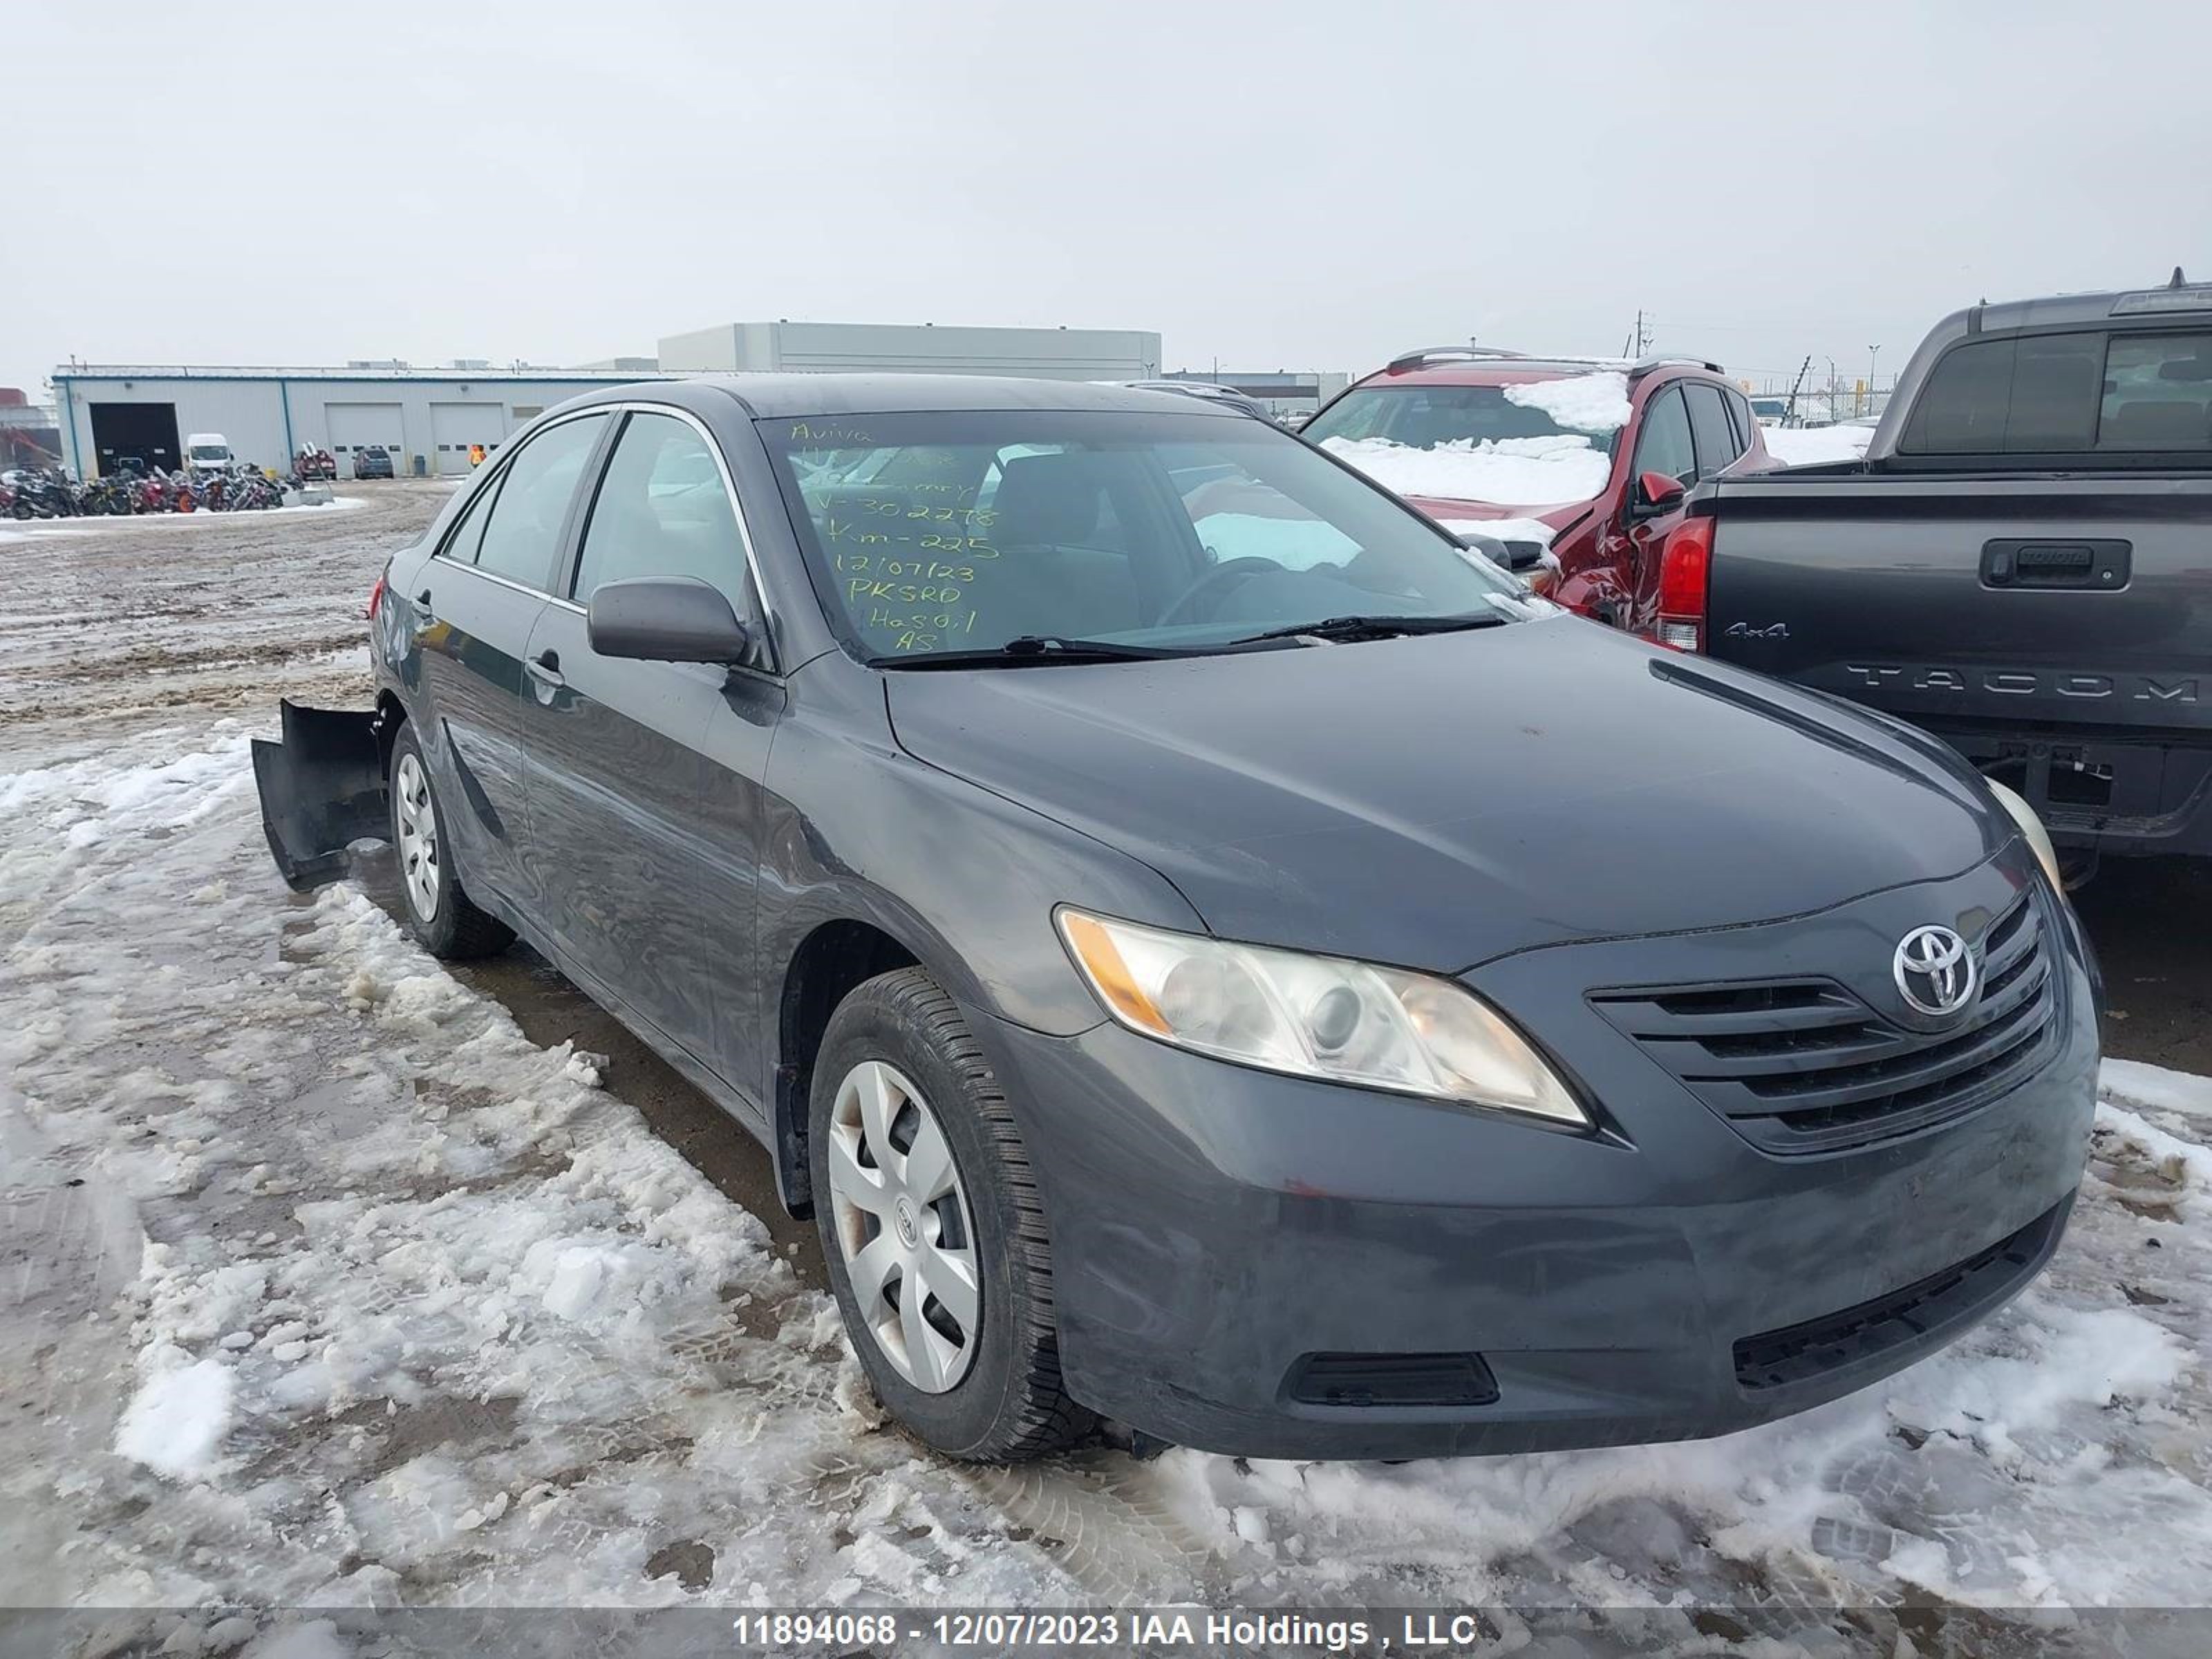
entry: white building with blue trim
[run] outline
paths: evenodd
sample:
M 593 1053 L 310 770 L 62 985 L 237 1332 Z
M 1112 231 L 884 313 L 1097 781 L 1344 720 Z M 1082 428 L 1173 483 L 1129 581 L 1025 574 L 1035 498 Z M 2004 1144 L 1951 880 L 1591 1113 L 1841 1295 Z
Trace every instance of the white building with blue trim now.
M 488 454 L 543 410 L 599 386 L 656 377 L 636 370 L 497 369 L 475 365 L 439 370 L 404 367 L 289 368 L 71 365 L 56 368 L 52 384 L 66 464 L 86 479 L 111 471 L 125 457 L 169 470 L 180 465 L 184 444 L 193 433 L 221 433 L 242 462 L 283 471 L 302 446 L 330 449 L 343 477 L 351 477 L 355 455 L 373 445 L 388 451 L 397 476 L 459 475 L 469 472 L 471 447 L 481 444 Z
M 662 338 L 658 357 L 620 357 L 575 369 L 459 362 L 447 368 L 418 368 L 398 362 L 356 362 L 345 368 L 294 368 L 64 365 L 52 377 L 66 464 L 86 479 L 107 472 L 125 459 L 174 470 L 192 433 L 220 433 L 243 462 L 286 471 L 301 447 L 329 448 L 345 478 L 362 449 L 383 447 L 398 477 L 466 474 L 473 446 L 490 453 L 542 410 L 591 389 L 679 374 L 781 372 L 924 372 L 1017 375 L 1081 380 L 1141 380 L 1158 376 L 1161 336 L 1146 331 L 790 322 L 732 324 Z

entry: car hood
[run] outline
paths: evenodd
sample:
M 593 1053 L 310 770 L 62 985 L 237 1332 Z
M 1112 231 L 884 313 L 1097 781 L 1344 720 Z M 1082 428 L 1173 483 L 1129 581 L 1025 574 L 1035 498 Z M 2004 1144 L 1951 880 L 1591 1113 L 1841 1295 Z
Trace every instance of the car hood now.
M 1472 632 L 1150 662 L 969 671 L 892 672 L 884 678 L 896 739 L 913 755 L 1145 860 L 1172 883 L 1219 936 L 1454 972 L 1514 950 L 1581 939 L 1739 925 L 1818 910 L 1884 887 L 1959 873 L 1985 859 L 2014 833 L 2000 808 L 1905 733 L 1783 684 L 1650 647 L 1593 623 L 1565 617 Z

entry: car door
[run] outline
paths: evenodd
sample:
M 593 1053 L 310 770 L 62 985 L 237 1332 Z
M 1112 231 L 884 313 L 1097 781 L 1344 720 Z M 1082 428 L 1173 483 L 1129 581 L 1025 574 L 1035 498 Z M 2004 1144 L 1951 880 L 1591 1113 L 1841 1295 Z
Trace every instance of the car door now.
M 753 947 L 761 781 L 782 697 L 781 684 L 768 669 L 765 631 L 728 471 L 708 428 L 684 410 L 635 406 L 624 411 L 582 523 L 568 591 L 542 611 L 529 643 L 531 847 L 536 879 L 563 964 L 733 1085 L 748 1082 Z M 591 595 L 603 582 L 649 576 L 694 576 L 720 588 L 763 645 L 759 665 L 742 667 L 611 659 L 592 650 L 587 619 Z
M 447 811 L 456 858 L 471 885 L 501 895 L 526 915 L 535 915 L 539 896 L 529 879 L 526 859 L 526 812 L 520 744 L 530 684 L 523 665 L 532 631 L 545 606 L 586 463 L 604 435 L 608 416 L 598 411 L 541 429 L 475 496 L 405 592 L 421 684 L 420 715 L 427 715 L 425 747 Z

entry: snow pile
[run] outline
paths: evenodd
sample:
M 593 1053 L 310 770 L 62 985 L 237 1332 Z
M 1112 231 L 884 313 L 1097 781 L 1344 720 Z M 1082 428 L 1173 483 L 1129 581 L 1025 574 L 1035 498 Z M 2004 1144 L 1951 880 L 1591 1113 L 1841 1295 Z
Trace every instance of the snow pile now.
M 2140 1062 L 2112 1059 L 2104 1061 L 2100 1082 L 2107 1100 L 2182 1114 L 2189 1116 L 2212 1119 L 2212 1079 Z
M 1610 457 L 1582 435 L 1561 434 L 1546 437 L 1455 442 L 1421 449 L 1378 439 L 1323 438 L 1322 447 L 1401 495 L 1479 501 L 1530 508 L 1572 504 L 1591 498 L 1604 490 L 1613 466 Z
M 1562 427 L 1595 434 L 1609 434 L 1626 425 L 1631 417 L 1627 378 L 1624 373 L 1609 371 L 1508 386 L 1503 394 L 1509 403 L 1540 410 Z
M 234 1385 L 231 1373 L 222 1362 L 213 1358 L 181 1364 L 183 1351 L 166 1346 L 149 1352 L 155 1363 L 173 1367 L 158 1372 L 137 1391 L 125 1412 L 116 1436 L 115 1450 L 167 1477 L 183 1478 L 211 1473 L 215 1451 L 229 1429 Z
M 1759 431 L 1766 450 L 1781 465 L 1790 466 L 1856 460 L 1863 457 L 1874 435 L 1874 426 L 1839 424 L 1823 428 L 1788 428 L 1763 425 Z

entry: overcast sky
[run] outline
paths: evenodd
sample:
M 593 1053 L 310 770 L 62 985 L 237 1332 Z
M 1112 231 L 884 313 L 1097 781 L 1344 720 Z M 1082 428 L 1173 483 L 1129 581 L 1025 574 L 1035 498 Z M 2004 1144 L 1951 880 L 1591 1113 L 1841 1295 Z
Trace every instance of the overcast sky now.
M 328 364 L 361 356 L 567 362 L 653 350 L 661 333 L 757 319 L 1118 326 L 1159 331 L 1167 367 L 1364 369 L 1411 345 L 1466 339 L 1547 351 L 1619 352 L 1644 307 L 1658 348 L 1711 354 L 1756 380 L 1788 376 L 1808 353 L 1856 375 L 1878 343 L 1886 375 L 1941 313 L 1978 298 L 2160 282 L 2178 261 L 2212 278 L 2212 8 L 2199 3 L 1638 5 L 1042 0 L 1008 4 L 380 3 L 233 7 L 133 22 L 127 9 L 58 5 L 11 12 L 0 82 L 10 141 L 9 229 L 0 234 L 0 383 L 35 389 L 58 362 Z

